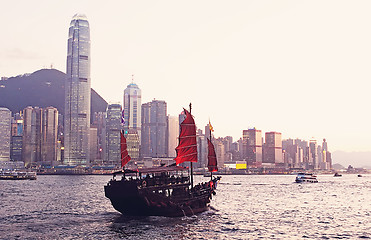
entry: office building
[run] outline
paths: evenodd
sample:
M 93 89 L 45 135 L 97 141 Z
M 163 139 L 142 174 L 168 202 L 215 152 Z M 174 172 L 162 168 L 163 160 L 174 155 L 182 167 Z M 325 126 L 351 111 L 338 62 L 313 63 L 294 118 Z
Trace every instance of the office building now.
M 267 132 L 265 133 L 265 137 L 264 154 L 263 163 L 282 164 L 284 163 L 283 159 L 282 150 L 282 142 L 281 133 L 277 132 Z
M 309 149 L 308 154 L 309 152 L 308 161 L 308 168 L 311 169 L 317 169 L 319 168 L 318 164 L 317 145 L 317 141 L 315 140 L 310 140 L 309 143 Z
M 134 165 L 135 162 L 139 160 L 140 156 L 140 142 L 138 132 L 134 129 L 129 129 L 126 135 L 127 149 L 129 156 L 130 154 L 131 160 L 131 162 L 127 164 L 129 165 Z
M 23 118 L 21 114 L 20 113 L 16 113 L 12 119 L 12 124 L 11 143 L 10 156 L 10 160 L 16 162 L 21 162 L 22 160 L 22 151 L 23 139 L 22 141 L 23 135 Z
M 203 168 L 207 167 L 208 151 L 207 138 L 206 140 L 205 134 L 203 134 L 202 130 L 198 129 L 197 132 L 197 148 L 198 152 L 197 154 L 198 158 L 198 162 L 193 165 L 194 167 L 199 168 Z
M 94 112 L 93 124 L 97 129 L 97 154 L 95 163 L 99 165 L 103 165 L 106 153 L 106 112 L 96 112 L 95 114 Z
M 153 100 L 152 102 L 146 103 L 142 105 L 142 118 L 141 116 L 142 123 L 141 146 L 141 156 L 144 157 L 155 157 L 155 158 L 168 156 L 168 128 L 167 109 L 167 105 L 165 101 Z
M 261 130 L 258 130 L 254 128 L 253 129 L 243 130 L 243 159 L 247 161 L 248 167 L 261 167 L 262 163 L 262 134 Z
M 41 146 L 42 154 L 42 165 L 49 166 L 57 165 L 57 150 L 58 128 L 58 110 L 53 107 L 48 107 L 43 109 L 42 126 L 42 148 Z
M 128 85 L 124 92 L 123 102 L 124 116 L 125 121 L 124 126 L 124 130 L 126 135 L 129 129 L 134 130 L 136 131 L 139 137 L 140 140 L 141 138 L 141 90 L 138 86 L 138 85 L 132 82 L 132 83 Z M 133 133 L 133 131 L 130 132 Z
M 91 90 L 90 67 L 90 33 L 89 24 L 85 15 L 76 14 L 73 18 L 70 24 L 68 40 L 67 61 L 67 66 L 65 86 L 65 107 L 64 130 L 64 163 L 67 165 L 89 165 L 90 153 L 89 143 L 90 123 Z
M 98 142 L 98 131 L 97 126 L 93 125 L 91 125 L 90 130 L 89 140 L 90 150 L 90 161 L 91 165 L 101 165 L 98 163 L 102 163 L 99 160 L 97 161 L 99 155 Z
M 41 163 L 42 159 L 41 155 L 42 135 L 42 109 L 38 107 L 34 107 L 28 106 L 23 111 L 23 124 L 24 122 L 23 131 L 23 137 L 22 142 L 23 140 L 22 151 L 22 160 L 25 164 L 26 167 L 36 166 L 36 165 Z
M 120 132 L 122 129 L 121 121 L 122 109 L 120 104 L 110 104 L 107 106 L 106 117 L 106 152 L 105 165 L 114 166 L 119 166 L 121 160 L 120 139 L 121 139 Z
M 0 161 L 9 161 L 10 159 L 10 153 L 11 133 L 11 112 L 8 108 L 0 107 Z
M 169 125 L 168 129 L 169 143 L 169 148 L 168 153 L 169 151 L 169 157 L 176 157 L 176 152 L 175 148 L 177 147 L 179 140 L 178 142 L 179 132 L 179 118 L 175 116 L 170 116 L 169 114 L 168 119 Z

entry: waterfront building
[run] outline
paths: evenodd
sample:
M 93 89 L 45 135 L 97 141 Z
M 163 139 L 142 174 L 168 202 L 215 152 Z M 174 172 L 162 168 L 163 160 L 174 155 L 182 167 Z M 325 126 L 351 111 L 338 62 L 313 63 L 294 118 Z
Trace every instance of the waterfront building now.
M 217 163 L 218 169 L 220 169 L 224 168 L 224 164 L 226 161 L 226 156 L 225 145 L 223 143 L 223 139 L 221 138 L 217 138 L 219 139 L 214 139 L 213 142 L 215 149 L 217 159 Z
M 95 125 L 91 125 L 90 130 L 89 140 L 90 150 L 90 161 L 91 165 L 99 165 L 99 161 L 97 162 L 99 152 L 98 147 L 98 130 L 96 126 Z
M 42 141 L 41 145 L 42 157 L 42 164 L 44 165 L 51 166 L 56 165 L 57 157 L 57 150 L 58 128 L 58 110 L 53 107 L 48 107 L 43 109 L 42 124 Z
M 281 133 L 277 132 L 267 132 L 265 133 L 265 137 L 264 154 L 263 163 L 270 163 L 278 165 L 284 163 L 282 153 L 282 142 Z
M 34 166 L 41 163 L 42 159 L 41 155 L 42 135 L 42 109 L 38 107 L 34 107 L 28 106 L 23 111 L 23 124 L 24 122 L 23 131 L 23 137 L 22 142 L 23 140 L 22 151 L 22 160 L 25 164 L 26 167 Z
M 125 134 L 127 134 L 129 129 L 134 130 L 136 131 L 138 135 L 140 140 L 141 140 L 141 116 L 142 118 L 141 109 L 141 90 L 138 86 L 138 85 L 133 82 L 131 82 L 124 91 L 123 103 L 124 115 L 125 122 L 124 123 L 124 128 Z
M 301 148 L 296 144 L 295 145 L 293 139 L 285 139 L 287 140 L 282 140 L 282 149 L 284 153 L 284 162 L 288 167 L 293 168 L 299 168 L 301 163 L 300 158 L 300 152 Z
M 254 128 L 253 129 L 243 130 L 243 159 L 247 160 L 248 166 L 249 167 L 260 167 L 262 164 L 262 134 L 261 130 L 258 130 Z
M 110 104 L 107 106 L 106 117 L 106 152 L 105 165 L 114 166 L 119 166 L 121 160 L 120 139 L 121 139 L 120 132 L 122 130 L 121 119 L 122 113 L 122 109 L 120 104 Z
M 168 149 L 169 157 L 176 157 L 176 152 L 175 148 L 176 148 L 178 144 L 179 128 L 179 118 L 175 116 L 170 116 L 169 114 L 168 119 L 169 128 L 168 126 L 168 132 L 169 140 L 168 138 L 169 145 Z
M 97 149 L 96 164 L 101 165 L 103 165 L 106 156 L 106 112 L 95 112 L 93 118 L 93 124 L 97 129 Z
M 198 129 L 197 132 L 197 138 L 198 162 L 193 165 L 194 167 L 198 168 L 202 168 L 207 167 L 207 161 L 208 147 L 206 138 L 202 131 L 203 130 Z
M 231 151 L 231 146 L 233 142 L 233 137 L 231 136 L 226 136 L 225 138 L 224 136 L 223 142 L 225 146 L 225 150 L 227 153 Z
M 326 140 L 327 139 L 323 139 L 322 146 L 322 150 L 326 152 L 328 151 L 328 146 Z
M 140 155 L 140 143 L 139 136 L 137 130 L 133 129 L 129 129 L 126 135 L 127 149 L 128 152 L 131 158 L 131 161 L 127 164 L 130 165 L 130 163 L 133 167 L 135 164 L 135 162 L 139 161 Z
M 11 112 L 8 108 L 0 107 L 0 163 L 1 161 L 5 162 L 10 160 L 10 153 L 11 133 Z
M 165 101 L 157 100 L 152 100 L 154 101 L 142 104 L 142 114 L 141 118 L 142 122 L 141 145 L 141 157 L 153 157 L 157 158 L 162 157 L 168 157 L 168 130 L 167 109 L 167 105 Z
M 64 117 L 60 112 L 58 115 L 58 130 L 57 147 L 57 163 L 58 165 L 62 165 L 63 164 L 64 156 Z
M 14 135 L 16 136 L 11 136 L 11 140 L 10 157 L 11 161 L 22 161 L 22 153 L 23 137 L 21 134 L 20 136 Z
M 322 168 L 327 170 L 332 168 L 332 163 L 331 154 L 328 150 L 328 146 L 326 140 L 327 139 L 323 139 L 322 145 L 322 149 L 321 153 L 322 155 L 322 159 L 321 164 L 322 162 Z
M 317 141 L 313 139 L 309 141 L 309 157 L 308 164 L 309 164 L 308 168 L 311 169 L 317 169 L 319 168 L 318 163 L 317 146 Z
M 241 158 L 240 145 L 241 145 L 240 142 L 242 142 L 242 139 L 240 139 L 236 142 L 233 142 L 231 145 L 231 147 L 230 151 L 232 155 L 232 161 L 239 161 L 243 158 Z
M 64 163 L 67 165 L 89 165 L 90 153 L 89 143 L 90 123 L 91 90 L 90 67 L 90 34 L 89 23 L 85 15 L 77 14 L 74 15 L 70 24 L 68 40 L 67 61 L 67 66 L 65 86 L 65 108 L 64 131 Z
M 11 122 L 12 128 L 11 136 L 22 136 L 23 134 L 23 117 L 20 113 L 16 113 L 12 119 L 12 124 Z
M 309 151 L 308 142 L 300 139 L 295 139 L 295 146 L 296 144 L 299 148 L 299 161 L 300 165 L 297 167 L 301 167 L 307 169 L 309 165 Z
M 326 151 L 324 151 L 321 145 L 318 145 L 317 148 L 318 165 L 318 168 L 322 170 L 325 170 L 330 169 L 326 160 Z

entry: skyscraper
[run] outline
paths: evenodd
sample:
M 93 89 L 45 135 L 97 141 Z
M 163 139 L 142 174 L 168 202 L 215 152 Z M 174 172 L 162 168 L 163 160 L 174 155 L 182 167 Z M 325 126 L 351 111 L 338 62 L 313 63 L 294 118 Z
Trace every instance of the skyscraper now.
M 46 165 L 51 166 L 55 164 L 56 164 L 57 158 L 57 154 L 58 120 L 58 111 L 56 108 L 52 107 L 48 107 L 44 109 L 43 108 L 42 127 L 42 144 L 41 148 L 42 152 L 42 159 L 43 165 Z
M 248 166 L 255 167 L 260 167 L 262 164 L 262 134 L 261 130 L 258 130 L 254 128 L 253 129 L 243 130 L 243 158 L 247 160 L 248 164 Z
M 170 116 L 169 114 L 168 119 L 168 128 L 169 134 L 168 132 L 169 140 L 169 157 L 176 157 L 176 153 L 175 148 L 176 148 L 178 143 L 179 129 L 179 120 L 177 116 Z
M 132 82 L 132 83 L 128 85 L 126 89 L 124 91 L 123 103 L 124 113 L 124 117 L 125 121 L 124 126 L 125 134 L 130 129 L 138 131 L 137 132 L 140 140 L 141 136 L 141 89 L 139 89 L 138 85 Z
M 16 113 L 12 119 L 12 125 L 11 142 L 10 157 L 11 161 L 22 161 L 22 146 L 23 142 L 22 138 L 23 132 L 23 117 L 20 113 Z
M 38 107 L 34 107 L 28 106 L 23 111 L 23 117 L 24 121 L 23 134 L 22 157 L 22 161 L 25 163 L 26 167 L 29 167 L 36 164 L 42 160 L 41 156 L 42 136 L 42 109 Z
M 90 152 L 89 143 L 90 121 L 91 88 L 90 71 L 90 35 L 89 24 L 85 15 L 76 14 L 73 18 L 70 24 L 68 41 L 67 62 L 67 73 L 65 85 L 65 107 L 64 130 L 64 163 L 68 165 L 88 165 Z
M 282 153 L 282 146 L 281 133 L 277 132 L 267 132 L 265 133 L 265 137 L 264 154 L 263 163 L 282 164 L 284 163 Z
M 120 140 L 120 132 L 122 127 L 121 124 L 121 115 L 122 109 L 120 104 L 109 104 L 107 108 L 106 114 L 106 132 L 107 136 L 106 141 L 107 144 L 106 149 L 106 165 L 117 166 L 119 165 L 121 159 Z
M 318 169 L 318 165 L 317 150 L 317 141 L 313 139 L 309 141 L 309 159 L 308 164 L 309 164 L 308 168 L 313 169 Z
M 143 157 L 168 157 L 168 130 L 167 109 L 167 105 L 165 101 L 153 100 L 152 102 L 146 103 L 142 105 L 142 127 L 141 152 Z
M 8 108 L 0 107 L 0 161 L 10 161 L 10 151 L 11 131 L 11 112 Z

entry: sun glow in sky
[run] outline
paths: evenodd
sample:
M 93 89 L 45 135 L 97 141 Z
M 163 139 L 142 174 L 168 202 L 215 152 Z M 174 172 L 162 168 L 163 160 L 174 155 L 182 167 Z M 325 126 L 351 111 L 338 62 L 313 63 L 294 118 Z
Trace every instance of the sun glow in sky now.
M 58 70 L 66 72 L 66 63 L 68 28 L 73 15 L 77 13 L 85 13 L 90 24 L 91 34 L 91 76 L 92 86 L 107 102 L 118 102 L 122 104 L 123 92 L 134 74 L 134 81 L 142 90 L 142 103 L 156 99 L 168 102 L 168 114 L 176 115 L 192 101 L 193 107 L 192 112 L 200 129 L 204 129 L 210 117 L 216 136 L 233 136 L 235 141 L 242 136 L 242 130 L 254 127 L 264 132 L 277 131 L 282 133 L 283 138 L 317 139 L 320 143 L 326 137 L 330 151 L 340 150 L 349 151 L 371 151 L 371 83 L 371 1 L 245 1 L 210 1 L 163 1 L 79 1 L 21 0 L 17 1 L 2 1 L 0 51 L 0 76 L 9 77 L 32 72 L 51 65 Z

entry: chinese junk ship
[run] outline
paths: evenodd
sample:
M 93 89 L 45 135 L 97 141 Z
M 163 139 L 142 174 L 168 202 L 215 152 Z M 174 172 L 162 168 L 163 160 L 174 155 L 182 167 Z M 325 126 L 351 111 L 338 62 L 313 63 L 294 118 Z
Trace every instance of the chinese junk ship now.
M 121 153 L 123 171 L 114 173 L 113 177 L 104 188 L 106 197 L 109 198 L 114 208 L 124 215 L 139 216 L 164 216 L 171 217 L 190 216 L 208 210 L 211 198 L 215 191 L 217 183 L 221 177 L 214 177 L 210 181 L 193 185 L 192 163 L 197 161 L 196 127 L 191 113 L 184 109 L 186 117 L 181 125 L 178 148 L 176 148 L 177 156 L 175 159 L 175 163 L 168 166 L 155 167 L 151 168 L 130 170 L 124 168 L 125 164 L 130 161 L 130 157 L 127 153 L 126 146 L 126 141 L 122 132 L 121 135 Z M 211 163 L 207 164 L 212 171 L 216 171 L 216 156 Z M 189 169 L 178 165 L 184 162 L 191 162 L 191 173 L 189 174 Z M 122 174 L 122 179 L 116 179 L 118 174 Z M 210 141 L 209 147 L 213 145 Z

